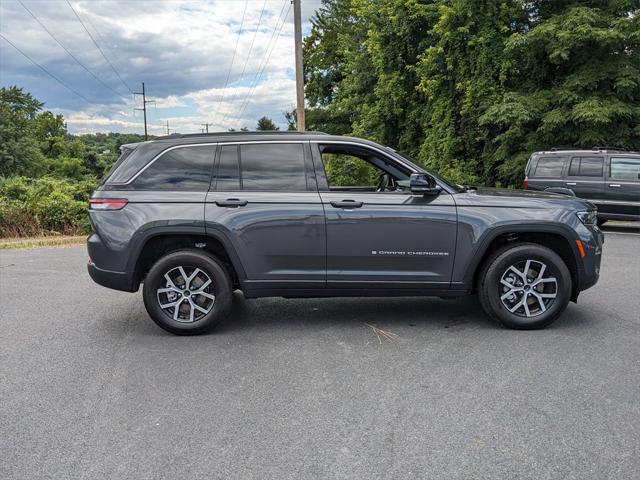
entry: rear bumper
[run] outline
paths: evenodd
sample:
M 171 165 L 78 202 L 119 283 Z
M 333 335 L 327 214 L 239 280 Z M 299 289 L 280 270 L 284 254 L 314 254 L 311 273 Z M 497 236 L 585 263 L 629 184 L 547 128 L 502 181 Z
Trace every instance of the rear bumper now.
M 138 285 L 134 283 L 131 275 L 126 272 L 115 272 L 107 270 L 103 270 L 97 267 L 90 261 L 87 266 L 88 272 L 91 278 L 98 284 L 105 287 L 117 290 L 129 292 L 134 292 L 138 290 Z
M 125 262 L 122 254 L 107 247 L 98 234 L 94 233 L 87 239 L 87 248 L 89 256 L 89 261 L 87 267 L 90 277 L 97 283 L 105 287 L 117 290 L 129 292 L 134 292 L 138 290 L 139 284 L 134 282 L 135 275 L 129 271 L 121 271 L 122 266 Z

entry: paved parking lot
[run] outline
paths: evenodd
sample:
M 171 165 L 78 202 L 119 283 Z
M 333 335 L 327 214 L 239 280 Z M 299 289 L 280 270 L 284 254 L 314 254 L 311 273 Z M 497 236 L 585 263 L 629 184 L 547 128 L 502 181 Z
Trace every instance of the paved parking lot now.
M 474 298 L 462 301 L 418 298 L 372 299 L 245 300 L 237 294 L 233 316 L 213 334 L 189 338 L 174 337 L 154 326 L 143 308 L 141 294 L 118 293 L 93 285 L 85 270 L 86 253 L 83 247 L 0 252 L 0 479 L 56 478 L 278 479 L 339 478 L 496 478 L 619 479 L 640 478 L 640 233 L 636 227 L 612 226 L 607 229 L 602 281 L 573 304 L 556 324 L 544 331 L 520 332 L 500 329 L 485 318 Z M 367 323 L 398 335 L 380 343 Z

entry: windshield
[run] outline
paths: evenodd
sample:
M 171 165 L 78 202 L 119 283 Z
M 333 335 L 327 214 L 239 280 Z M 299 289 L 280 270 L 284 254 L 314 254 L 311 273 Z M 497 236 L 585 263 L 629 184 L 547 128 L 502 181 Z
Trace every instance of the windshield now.
M 445 179 L 432 171 L 429 171 L 424 168 L 411 159 L 406 156 L 401 154 L 395 150 L 389 147 L 387 147 L 389 151 L 391 151 L 393 155 L 407 162 L 408 162 L 418 170 L 427 173 L 433 177 L 439 182 L 445 185 L 455 192 L 459 193 L 465 191 L 465 188 L 452 182 Z

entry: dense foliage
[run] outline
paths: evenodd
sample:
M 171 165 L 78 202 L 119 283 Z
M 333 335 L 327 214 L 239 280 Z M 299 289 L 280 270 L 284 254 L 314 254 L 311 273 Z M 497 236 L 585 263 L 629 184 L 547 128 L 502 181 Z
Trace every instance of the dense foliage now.
M 63 117 L 43 109 L 43 104 L 18 87 L 4 88 L 0 88 L 0 237 L 15 236 L 27 236 L 58 233 L 72 234 L 88 232 L 89 226 L 86 211 L 88 197 L 97 185 L 99 180 L 116 159 L 121 144 L 142 141 L 141 135 L 121 134 L 98 134 L 73 136 L 68 133 Z
M 591 147 L 595 145 L 609 145 L 640 150 L 640 12 L 637 0 L 538 0 L 534 1 L 508 0 L 477 1 L 465 0 L 324 0 L 304 45 L 308 129 L 367 137 L 389 145 L 461 183 L 481 183 L 489 185 L 520 185 L 524 164 L 532 151 L 558 146 Z

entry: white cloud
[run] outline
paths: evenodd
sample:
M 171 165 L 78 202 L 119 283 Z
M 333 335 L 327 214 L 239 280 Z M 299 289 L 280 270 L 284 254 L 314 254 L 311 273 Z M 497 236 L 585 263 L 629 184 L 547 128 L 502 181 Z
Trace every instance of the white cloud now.
M 284 127 L 283 111 L 292 109 L 295 100 L 294 81 L 289 74 L 293 69 L 293 11 L 289 12 L 260 82 L 251 90 L 279 20 L 280 12 L 289 10 L 290 0 L 248 0 L 242 31 L 238 36 L 245 0 L 177 1 L 126 1 L 72 0 L 72 4 L 127 85 L 138 92 L 144 80 L 149 97 L 157 101 L 155 108 L 151 107 L 148 115 L 151 132 L 160 133 L 167 118 L 171 128 L 183 132 L 199 131 L 203 122 L 214 123 L 213 129 L 253 127 L 260 116 L 267 115 Z M 131 95 L 97 49 L 66 3 L 23 0 L 27 6 L 81 62 L 120 95 L 105 88 L 74 62 L 17 2 L 0 2 L 0 28 L 5 36 L 49 71 L 96 103 L 89 105 L 55 82 L 0 39 L 0 84 L 5 85 L 19 84 L 46 103 L 47 108 L 65 114 L 70 131 L 142 131 L 141 115 L 133 116 L 134 101 Z M 304 21 L 320 4 L 320 0 L 303 0 Z M 224 88 L 234 51 L 235 55 L 228 85 Z M 256 33 L 263 5 L 265 10 Z M 244 77 L 240 76 L 246 61 Z M 246 109 L 241 112 L 246 98 Z

